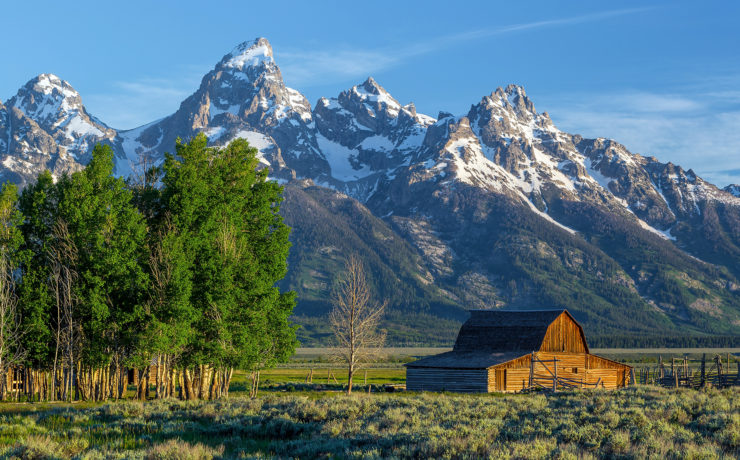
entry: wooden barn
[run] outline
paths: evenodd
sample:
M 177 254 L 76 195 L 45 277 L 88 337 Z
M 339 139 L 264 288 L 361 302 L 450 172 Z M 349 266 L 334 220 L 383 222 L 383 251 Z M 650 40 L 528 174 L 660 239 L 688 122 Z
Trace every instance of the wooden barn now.
M 565 309 L 531 311 L 471 310 L 471 316 L 461 328 L 452 351 L 429 357 L 406 364 L 406 389 L 413 391 L 497 392 L 513 392 L 540 387 L 554 390 L 566 388 L 621 388 L 629 384 L 631 367 L 590 353 L 582 328 Z

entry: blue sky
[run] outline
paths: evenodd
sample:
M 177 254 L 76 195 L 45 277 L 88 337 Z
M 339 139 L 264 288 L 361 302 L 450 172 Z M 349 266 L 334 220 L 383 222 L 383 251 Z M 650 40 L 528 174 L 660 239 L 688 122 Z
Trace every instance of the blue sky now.
M 414 101 L 419 111 L 435 116 L 441 110 L 461 114 L 497 87 L 512 83 L 523 85 L 539 111 L 548 111 L 558 128 L 577 134 L 615 138 L 633 151 L 689 167 L 719 185 L 740 182 L 740 2 L 534 2 L 414 2 L 397 0 L 390 2 L 247 2 L 243 1 L 177 2 L 7 2 L 2 5 L 4 38 L 0 43 L 4 66 L 0 75 L 0 99 L 7 100 L 31 77 L 44 72 L 55 73 L 77 88 L 90 112 L 115 128 L 131 128 L 172 113 L 220 58 L 240 42 L 262 36 L 269 38 L 287 84 L 303 92 L 313 104 L 320 96 L 333 96 L 371 75 L 402 103 Z

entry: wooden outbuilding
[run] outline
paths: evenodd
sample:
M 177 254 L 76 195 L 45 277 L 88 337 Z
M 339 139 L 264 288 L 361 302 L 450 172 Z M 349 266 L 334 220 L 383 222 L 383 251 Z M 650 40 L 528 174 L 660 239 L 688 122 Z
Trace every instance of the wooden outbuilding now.
M 452 351 L 429 357 L 406 364 L 406 389 L 413 391 L 495 392 L 515 392 L 539 387 L 554 390 L 566 388 L 620 388 L 629 384 L 631 370 L 630 366 L 591 354 L 582 328 L 565 309 L 556 310 L 520 311 L 494 310 L 470 310 L 471 316 L 462 326 Z

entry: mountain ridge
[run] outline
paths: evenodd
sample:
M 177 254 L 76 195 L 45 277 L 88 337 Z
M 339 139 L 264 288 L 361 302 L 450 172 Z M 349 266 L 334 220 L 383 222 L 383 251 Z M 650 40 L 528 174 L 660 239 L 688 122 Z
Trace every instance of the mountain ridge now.
M 65 81 L 46 73 L 30 81 L 0 109 L 0 148 L 3 177 L 23 185 L 47 167 L 57 176 L 82 168 L 94 142 L 109 143 L 116 153 L 116 175 L 128 176 L 160 161 L 179 136 L 186 140 L 203 131 L 214 146 L 242 137 L 258 148 L 262 165 L 270 169 L 270 177 L 286 185 L 285 212 L 297 234 L 287 284 L 305 300 L 296 313 L 325 314 L 331 281 L 342 268 L 336 261 L 364 241 L 364 259 L 377 278 L 397 287 L 398 294 L 384 291 L 378 282 L 375 290 L 393 298 L 395 338 L 414 337 L 399 312 L 460 320 L 467 306 L 529 308 L 545 303 L 561 306 L 575 305 L 575 315 L 602 334 L 618 334 L 621 320 L 638 334 L 669 331 L 702 334 L 731 334 L 740 324 L 740 198 L 737 185 L 720 189 L 680 166 L 632 153 L 616 141 L 602 138 L 590 139 L 558 130 L 546 112 L 538 113 L 523 87 L 512 84 L 492 91 L 460 116 L 441 112 L 436 119 L 417 112 L 413 102 L 403 105 L 371 77 L 333 97 L 321 97 L 313 107 L 303 95 L 285 85 L 268 40 L 260 38 L 239 44 L 213 67 L 173 114 L 132 130 L 115 130 L 86 112 L 80 95 Z M 336 244 L 317 235 L 317 218 L 346 230 L 333 238 L 356 242 Z M 387 252 L 389 244 L 419 266 L 412 270 Z M 354 229 L 363 221 L 374 221 L 372 232 L 359 234 Z M 354 200 L 365 212 L 347 212 Z M 292 207 L 298 202 L 316 215 Z M 395 281 L 388 273 L 409 273 Z M 571 292 L 561 292 L 558 282 L 568 286 Z

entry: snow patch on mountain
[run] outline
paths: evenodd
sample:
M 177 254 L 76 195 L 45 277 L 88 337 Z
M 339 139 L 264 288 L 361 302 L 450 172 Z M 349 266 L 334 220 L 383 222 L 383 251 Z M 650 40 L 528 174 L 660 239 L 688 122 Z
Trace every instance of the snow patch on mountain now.
M 242 70 L 246 67 L 251 67 L 256 66 L 264 62 L 273 62 L 273 52 L 268 42 L 264 39 L 258 39 L 251 42 L 244 42 L 235 47 L 224 60 L 223 65 L 224 67 Z
M 152 149 L 144 146 L 141 140 L 142 134 L 150 128 L 157 125 L 161 120 L 158 120 L 153 122 L 131 130 L 119 132 L 118 137 L 119 145 L 121 145 L 120 153 L 114 160 L 115 164 L 114 169 L 115 174 L 120 177 L 127 177 L 133 174 L 142 174 L 142 169 L 162 163 L 163 158 L 153 159 L 150 153 Z M 159 137 L 154 149 L 162 143 L 163 134 L 160 129 Z
M 226 130 L 223 126 L 211 126 L 202 132 L 206 135 L 210 142 L 217 142 L 222 135 L 225 134 Z
M 274 148 L 274 143 L 270 138 L 261 133 L 253 131 L 242 130 L 238 132 L 232 140 L 237 138 L 244 139 L 248 142 L 250 146 L 258 149 L 258 160 L 266 166 L 270 166 L 270 164 L 265 157 L 264 152 L 269 149 Z
M 350 90 L 364 101 L 379 103 L 385 106 L 392 116 L 397 116 L 401 108 L 401 106 L 395 99 L 391 97 L 389 93 L 381 88 L 379 89 L 375 86 L 375 82 L 371 77 L 366 84 L 355 86 Z
M 364 139 L 359 145 L 360 149 L 370 150 L 389 151 L 393 150 L 395 146 L 393 142 L 385 136 L 379 135 L 373 135 L 375 136 L 370 136 Z
M 584 161 L 588 174 L 590 178 L 603 188 L 607 192 L 611 193 L 609 186 L 615 179 L 604 175 L 594 166 L 593 162 L 590 158 L 586 158 Z
M 538 209 L 530 200 L 523 196 L 525 202 L 529 207 L 531 211 L 548 221 L 571 234 L 575 234 L 578 232 L 571 228 L 564 225 L 557 221 L 548 214 Z
M 638 218 L 638 222 L 642 228 L 651 232 L 657 235 L 666 240 L 676 241 L 676 237 L 671 235 L 670 228 L 666 230 L 661 230 L 651 226 L 642 220 Z
M 369 167 L 365 166 L 357 168 L 353 165 L 351 160 L 357 158 L 358 152 L 356 149 L 351 149 L 328 139 L 319 133 L 316 138 L 319 148 L 331 169 L 331 176 L 336 179 L 345 182 L 358 180 L 368 176 L 374 172 Z
M 81 136 L 102 136 L 105 134 L 99 128 L 87 122 L 81 117 L 78 115 L 75 116 L 67 120 L 65 125 L 63 125 L 65 133 L 68 139 L 74 142 L 78 141 Z

